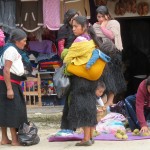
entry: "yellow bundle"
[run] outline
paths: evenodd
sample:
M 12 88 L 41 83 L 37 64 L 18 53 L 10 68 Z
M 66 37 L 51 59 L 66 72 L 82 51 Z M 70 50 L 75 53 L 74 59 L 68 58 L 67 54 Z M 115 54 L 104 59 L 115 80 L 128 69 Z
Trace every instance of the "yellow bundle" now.
M 89 40 L 91 41 L 84 41 L 73 43 L 72 45 L 69 49 L 67 54 L 64 59 L 64 63 L 68 64 L 67 65 L 67 71 L 79 77 L 82 77 L 93 81 L 99 79 L 103 72 L 104 68 L 106 64 L 106 62 L 99 58 L 88 70 L 86 67 L 86 63 L 88 62 L 92 55 L 92 53 L 96 46 L 93 40 Z
M 86 69 L 86 64 L 82 65 L 78 65 L 78 66 L 73 64 L 69 64 L 67 67 L 67 71 L 79 77 L 82 77 L 87 79 L 90 80 L 95 81 L 93 80 L 98 80 L 102 74 L 106 64 L 106 62 L 101 59 L 99 59 L 89 68 L 91 69 Z

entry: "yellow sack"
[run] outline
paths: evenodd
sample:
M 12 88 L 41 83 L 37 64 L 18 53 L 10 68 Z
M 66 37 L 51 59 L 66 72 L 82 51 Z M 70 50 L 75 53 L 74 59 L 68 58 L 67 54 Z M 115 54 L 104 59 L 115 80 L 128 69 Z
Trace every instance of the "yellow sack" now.
M 86 69 L 86 64 L 82 65 L 80 65 L 68 64 L 67 69 L 67 71 L 79 77 L 86 78 L 86 79 L 94 81 L 94 80 L 98 80 L 102 74 L 106 64 L 106 62 L 99 58 L 89 69 Z

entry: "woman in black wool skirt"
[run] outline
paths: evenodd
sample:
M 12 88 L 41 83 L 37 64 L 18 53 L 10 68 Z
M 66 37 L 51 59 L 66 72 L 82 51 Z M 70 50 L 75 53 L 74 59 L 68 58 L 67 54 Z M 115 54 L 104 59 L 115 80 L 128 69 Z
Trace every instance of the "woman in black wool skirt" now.
M 16 131 L 19 127 L 21 125 L 24 123 L 27 123 L 27 116 L 25 100 L 23 94 L 20 84 L 20 81 L 22 81 L 26 78 L 23 76 L 24 72 L 24 68 L 23 61 L 24 57 L 20 55 L 23 53 L 24 46 L 26 45 L 26 39 L 27 35 L 26 34 L 23 30 L 19 29 L 13 29 L 10 35 L 10 43 L 8 43 L 4 46 L 0 52 L 0 125 L 2 134 L 1 145 L 10 144 L 14 146 L 16 146 L 20 145 L 17 138 L 17 133 Z M 8 126 L 10 129 L 12 140 L 9 139 L 7 135 L 7 130 Z
M 69 110 L 67 115 L 68 125 L 72 130 L 75 129 L 82 127 L 84 132 L 84 137 L 81 142 L 77 143 L 76 146 L 91 146 L 94 142 L 95 141 L 91 138 L 93 137 L 93 132 L 94 128 L 97 123 L 97 113 L 96 102 L 95 89 L 96 91 L 98 81 L 96 80 L 88 79 L 85 77 L 80 77 L 73 74 L 74 75 L 70 76 L 71 82 L 71 86 L 70 93 L 68 99 Z M 76 36 L 76 38 L 71 46 L 68 50 L 68 52 L 64 58 L 63 62 L 67 64 L 68 65 L 71 63 L 75 65 L 76 66 L 80 66 L 85 64 L 88 62 L 92 55 L 92 53 L 96 47 L 100 47 L 100 45 L 94 31 L 92 26 L 91 26 L 85 16 L 78 16 L 73 19 L 73 31 Z M 66 51 L 64 49 L 64 51 L 62 53 Z M 99 69 L 99 65 L 97 69 Z

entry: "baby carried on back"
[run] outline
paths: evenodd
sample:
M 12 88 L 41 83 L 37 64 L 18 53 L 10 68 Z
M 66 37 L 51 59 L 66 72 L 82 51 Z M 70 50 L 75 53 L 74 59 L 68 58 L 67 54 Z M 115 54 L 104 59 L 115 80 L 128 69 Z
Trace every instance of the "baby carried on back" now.
M 70 48 L 63 51 L 62 55 L 64 58 L 64 63 L 66 63 L 67 71 L 77 76 L 85 78 L 89 80 L 95 80 L 99 79 L 102 74 L 105 67 L 106 63 L 110 61 L 110 57 L 108 56 L 98 49 L 96 49 L 96 46 L 94 42 L 89 36 L 87 37 L 86 38 L 83 34 L 82 36 L 78 36 L 74 41 Z M 65 54 L 65 58 L 64 56 Z

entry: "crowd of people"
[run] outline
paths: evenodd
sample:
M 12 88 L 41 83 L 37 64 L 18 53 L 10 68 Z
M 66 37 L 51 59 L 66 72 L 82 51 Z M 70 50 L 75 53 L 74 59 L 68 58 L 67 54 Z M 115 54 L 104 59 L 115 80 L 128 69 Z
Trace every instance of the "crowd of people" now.
M 98 54 L 93 53 L 97 49 L 101 51 L 111 58 L 111 61 L 106 63 L 106 65 L 101 76 L 98 80 L 92 81 L 80 77 L 76 75 L 76 73 L 70 76 L 71 82 L 71 88 L 69 93 L 66 97 L 66 102 L 64 107 L 63 114 L 61 122 L 61 129 L 68 129 L 75 130 L 78 128 L 82 128 L 84 132 L 84 137 L 81 142 L 76 144 L 76 146 L 89 146 L 94 143 L 93 138 L 93 133 L 94 127 L 97 123 L 96 116 L 97 112 L 95 107 L 97 103 L 108 107 L 114 105 L 114 97 L 118 94 L 126 91 L 126 82 L 122 70 L 122 52 L 123 48 L 122 43 L 120 29 L 120 25 L 118 21 L 113 19 L 109 13 L 107 6 L 99 6 L 96 11 L 97 13 L 97 18 L 98 22 L 94 23 L 92 27 L 86 18 L 76 13 L 67 17 L 71 19 L 63 26 L 68 26 L 72 29 L 66 38 L 63 39 L 63 46 L 65 54 L 60 50 L 60 54 L 63 53 L 62 57 L 65 64 L 69 65 L 69 63 L 79 66 L 89 63 L 92 58 L 92 65 L 99 59 Z M 72 57 L 69 57 L 73 47 L 75 42 L 82 42 L 89 41 L 93 40 L 95 44 L 95 48 L 91 55 L 91 59 L 87 60 L 84 59 L 85 53 L 80 54 L 80 51 L 84 51 L 84 45 L 80 48 L 75 49 L 78 54 Z M 75 35 L 71 43 L 70 47 L 65 46 L 65 42 L 69 40 L 69 35 Z M 145 119 L 144 118 L 144 122 L 139 128 L 143 132 L 148 131 Z M 143 101 L 149 101 L 150 94 L 149 90 L 145 90 L 147 97 L 142 95 Z M 97 89 L 100 81 L 106 86 L 101 86 L 104 88 Z M 97 99 L 105 94 L 106 93 L 107 100 L 104 102 L 103 98 Z M 128 116 L 130 128 L 133 130 L 138 126 L 132 128 L 130 122 L 131 118 Z M 138 121 L 135 122 L 141 122 L 141 117 L 138 116 L 139 112 L 137 115 Z M 136 110 L 141 109 L 138 107 L 144 108 L 141 106 L 136 104 Z M 70 14 L 68 12 L 74 10 L 69 10 L 66 14 Z M 149 79 L 146 79 L 147 83 L 149 83 Z M 146 89 L 148 89 L 148 84 L 146 84 Z M 61 28 L 58 32 L 58 36 L 61 30 Z M 128 106 L 126 105 L 126 111 Z M 142 121 L 144 117 L 144 113 L 142 119 Z M 95 89 L 97 92 L 94 93 Z M 135 115 L 136 118 L 136 112 Z
M 82 128 L 84 132 L 84 136 L 81 142 L 75 144 L 78 146 L 90 146 L 94 143 L 93 136 L 93 132 L 97 123 L 97 103 L 103 106 L 109 107 L 114 105 L 114 96 L 126 91 L 126 82 L 122 70 L 122 51 L 123 49 L 120 30 L 120 23 L 112 18 L 107 7 L 105 6 L 100 6 L 96 9 L 97 17 L 97 22 L 91 25 L 88 19 L 84 16 L 80 16 L 77 10 L 69 9 L 64 16 L 64 25 L 59 29 L 57 38 L 58 48 L 58 53 L 66 67 L 65 71 L 70 79 L 71 86 L 67 95 L 64 95 L 65 101 L 61 122 L 61 129 L 69 129 L 74 131 L 78 128 Z M 17 136 L 17 131 L 20 125 L 28 122 L 27 117 L 25 99 L 24 101 L 23 93 L 21 89 L 20 82 L 26 79 L 24 75 L 24 58 L 22 52 L 26 44 L 27 34 L 21 29 L 13 29 L 10 35 L 9 42 L 5 44 L 5 37 L 2 30 L 0 30 L 0 47 L 1 45 L 0 55 L 0 125 L 2 133 L 1 145 L 10 144 L 16 146 L 20 145 Z M 146 121 L 150 116 L 150 76 L 140 84 L 136 94 L 126 98 L 125 99 L 127 117 L 131 129 L 139 128 L 141 132 L 148 132 Z M 91 73 L 90 79 L 86 76 L 80 77 L 78 73 L 69 73 L 68 65 L 73 65 L 77 67 L 84 67 L 85 74 Z M 100 70 L 102 64 L 105 69 L 102 69 L 98 79 L 95 79 L 94 72 L 91 71 L 95 64 L 98 64 L 96 69 Z M 12 140 L 9 139 L 7 133 L 7 128 L 10 128 Z M 102 100 L 105 93 L 107 99 L 106 101 Z M 76 72 L 77 70 L 72 71 Z

